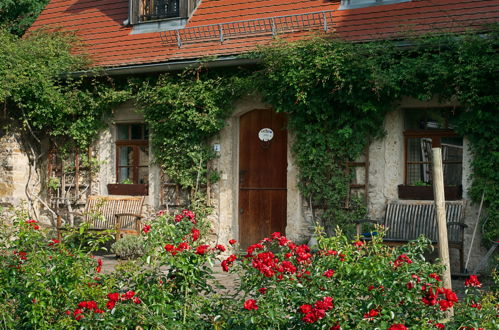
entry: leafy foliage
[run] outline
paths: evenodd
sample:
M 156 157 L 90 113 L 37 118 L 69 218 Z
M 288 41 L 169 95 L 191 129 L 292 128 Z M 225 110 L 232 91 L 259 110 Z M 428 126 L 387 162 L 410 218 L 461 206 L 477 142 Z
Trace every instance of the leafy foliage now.
M 231 113 L 233 100 L 243 92 L 244 79 L 232 76 L 198 79 L 190 71 L 179 76 L 165 75 L 159 78 L 155 84 L 146 81 L 140 88 L 136 96 L 143 113 L 152 133 L 152 143 L 156 159 L 171 180 L 179 183 L 185 188 L 195 188 L 206 182 L 207 174 L 207 162 L 215 157 L 215 153 L 210 149 L 207 143 L 209 139 L 217 134 L 225 125 L 225 120 Z
M 374 139 L 383 135 L 382 123 L 387 112 L 396 109 L 401 96 L 410 96 L 420 100 L 429 100 L 437 96 L 441 101 L 458 100 L 464 108 L 459 114 L 460 122 L 456 130 L 470 139 L 474 155 L 472 196 L 476 202 L 484 190 L 491 218 L 499 219 L 497 170 L 499 157 L 497 102 L 497 75 L 498 57 L 495 48 L 497 44 L 497 33 L 491 32 L 488 36 L 470 35 L 426 36 L 412 41 L 410 46 L 402 47 L 393 42 L 382 42 L 359 44 L 350 44 L 343 41 L 317 38 L 293 43 L 278 43 L 272 47 L 263 49 L 255 55 L 263 60 L 264 69 L 257 75 L 258 88 L 277 111 L 288 113 L 290 129 L 296 137 L 293 148 L 300 171 L 300 188 L 307 200 L 312 200 L 312 204 L 325 210 L 322 219 L 326 228 L 347 224 L 349 220 L 362 214 L 362 208 L 356 207 L 344 208 L 350 179 L 346 174 L 346 162 L 357 159 L 363 149 Z M 488 223 L 487 234 L 492 241 L 499 236 L 493 220 Z
M 3 87 L 0 91 L 0 102 L 4 103 L 9 112 L 10 117 L 21 122 L 26 131 L 31 130 L 40 138 L 50 137 L 72 147 L 83 148 L 89 144 L 98 132 L 104 125 L 103 117 L 110 111 L 112 105 L 123 101 L 127 95 L 127 91 L 116 91 L 105 82 L 94 80 L 73 79 L 67 78 L 61 82 L 62 74 L 75 71 L 85 67 L 88 63 L 83 56 L 72 55 L 70 51 L 75 44 L 75 40 L 73 36 L 65 34 L 43 33 L 34 33 L 25 38 L 21 39 L 10 34 L 4 30 L 0 30 L 0 42 L 3 46 L 0 50 L 0 83 Z
M 21 37 L 24 33 L 31 25 L 49 1 L 47 0 L 0 0 L 0 26 L 4 26 L 10 33 Z

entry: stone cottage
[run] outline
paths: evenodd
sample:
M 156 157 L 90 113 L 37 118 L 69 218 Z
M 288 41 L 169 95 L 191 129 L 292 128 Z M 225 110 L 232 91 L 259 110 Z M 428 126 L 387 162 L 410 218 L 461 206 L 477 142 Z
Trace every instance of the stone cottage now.
M 211 55 L 207 67 L 233 67 L 253 64 L 254 60 L 239 56 L 262 44 L 268 43 L 277 35 L 287 40 L 294 40 L 310 33 L 333 33 L 349 41 L 360 42 L 391 38 L 409 31 L 419 33 L 442 30 L 462 31 L 498 21 L 498 1 L 414 0 L 257 0 L 51 0 L 31 29 L 58 28 L 76 32 L 94 63 L 111 76 L 126 76 L 163 73 L 181 70 Z M 292 138 L 283 129 L 286 118 L 276 113 L 256 95 L 237 100 L 231 117 L 217 139 L 211 142 L 219 156 L 212 165 L 221 172 L 220 180 L 211 188 L 210 197 L 215 209 L 212 218 L 216 235 L 223 242 L 234 236 L 244 242 L 257 239 L 278 229 L 296 241 L 306 241 L 310 237 L 312 224 L 310 210 L 297 189 L 297 171 L 290 149 Z M 431 182 L 429 153 L 432 145 L 443 146 L 445 185 L 459 187 L 452 199 L 460 201 L 465 207 L 465 252 L 473 251 L 472 266 L 484 252 L 477 238 L 470 247 L 473 226 L 476 221 L 477 206 L 470 204 L 467 189 L 470 184 L 470 151 L 467 139 L 457 136 L 450 125 L 442 124 L 436 117 L 451 116 L 458 104 L 440 104 L 437 99 L 422 102 L 407 98 L 385 119 L 386 136 L 370 145 L 364 158 L 356 164 L 357 177 L 351 188 L 363 190 L 371 218 L 383 217 L 388 202 L 420 198 L 405 190 L 404 186 L 425 186 Z M 115 109 L 106 129 L 102 131 L 93 152 L 100 165 L 97 172 L 91 174 L 91 186 L 85 186 L 85 193 L 109 195 L 115 184 L 129 183 L 147 196 L 146 203 L 151 211 L 181 203 L 174 184 L 167 181 L 158 167 L 152 164 L 148 132 L 143 118 L 128 101 Z M 24 199 L 29 169 L 26 158 L 15 136 L 0 133 L 0 202 L 5 205 L 18 203 Z M 48 159 L 47 164 L 49 177 L 37 181 L 47 181 L 61 164 L 55 159 Z

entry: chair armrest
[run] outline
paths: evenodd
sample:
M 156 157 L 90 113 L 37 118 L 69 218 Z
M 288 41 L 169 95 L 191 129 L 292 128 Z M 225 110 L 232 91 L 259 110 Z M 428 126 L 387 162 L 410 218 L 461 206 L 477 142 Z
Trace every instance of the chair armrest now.
M 447 227 L 449 227 L 451 225 L 457 225 L 461 227 L 462 228 L 466 228 L 469 226 L 465 224 L 460 222 L 447 222 Z
M 114 215 L 116 216 L 114 217 L 120 218 L 118 217 L 128 216 L 132 216 L 140 219 L 144 217 L 145 216 L 139 215 L 141 214 L 127 213 L 119 213 Z

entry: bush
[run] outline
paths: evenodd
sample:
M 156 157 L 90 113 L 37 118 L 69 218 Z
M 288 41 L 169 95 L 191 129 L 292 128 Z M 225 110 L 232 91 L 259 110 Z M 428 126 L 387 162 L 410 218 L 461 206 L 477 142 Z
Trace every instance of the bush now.
M 261 328 L 265 329 L 288 328 L 375 329 L 435 328 L 443 326 L 446 311 L 455 306 L 457 317 L 446 326 L 457 329 L 462 325 L 498 326 L 494 316 L 497 310 L 489 295 L 481 310 L 472 308 L 468 302 L 457 304 L 458 298 L 454 292 L 443 287 L 439 274 L 443 267 L 426 262 L 423 255 L 430 242 L 423 237 L 400 248 L 392 248 L 381 244 L 382 235 L 374 236 L 372 241 L 351 241 L 337 231 L 336 236 L 328 238 L 322 236 L 319 240 L 319 250 L 313 253 L 308 246 L 295 244 L 279 233 L 275 233 L 248 248 L 245 255 L 237 259 L 229 258 L 221 265 L 241 275 L 241 295 L 236 303 L 228 303 L 224 315 L 227 328 Z M 481 299 L 477 294 L 473 299 L 475 303 Z M 376 230 L 382 233 L 382 228 Z
M 127 235 L 119 240 L 112 244 L 111 248 L 111 252 L 115 253 L 118 258 L 123 259 L 136 259 L 144 255 L 144 239 L 140 236 Z
M 102 263 L 79 245 L 75 236 L 89 237 L 84 226 L 68 233 L 60 241 L 47 235 L 37 222 L 19 213 L 12 227 L 1 228 L 0 279 L 0 327 L 5 328 L 48 328 L 55 329 L 78 328 L 156 328 L 179 329 L 201 328 L 232 329 L 353 329 L 425 329 L 443 326 L 446 310 L 454 306 L 455 316 L 444 324 L 449 329 L 497 327 L 498 301 L 494 292 L 483 293 L 476 277 L 467 280 L 467 296 L 459 301 L 453 291 L 442 288 L 439 274 L 443 267 L 426 262 L 423 256 L 429 242 L 423 237 L 405 246 L 394 249 L 381 244 L 382 231 L 369 242 L 351 241 L 339 231 L 331 238 L 319 236 L 317 252 L 304 245 L 296 245 L 278 232 L 247 249 L 245 255 L 232 254 L 221 263 L 221 269 L 241 274 L 241 291 L 233 296 L 219 296 L 212 273 L 213 259 L 229 249 L 225 246 L 209 244 L 203 239 L 209 227 L 191 211 L 185 210 L 174 217 L 161 214 L 149 225 L 145 226 L 140 237 L 126 239 L 142 245 L 144 256 L 118 265 L 112 274 L 100 274 Z

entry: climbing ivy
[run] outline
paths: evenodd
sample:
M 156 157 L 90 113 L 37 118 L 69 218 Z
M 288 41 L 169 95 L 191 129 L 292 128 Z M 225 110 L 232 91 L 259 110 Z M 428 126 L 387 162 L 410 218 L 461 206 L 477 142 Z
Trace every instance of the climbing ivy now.
M 457 100 L 465 109 L 459 113 L 458 132 L 468 137 L 474 153 L 471 195 L 475 202 L 484 191 L 489 211 L 488 234 L 492 240 L 499 237 L 498 228 L 494 225 L 499 217 L 498 166 L 499 146 L 497 102 L 497 34 L 493 32 L 486 36 L 468 35 L 427 36 L 413 40 L 406 40 L 404 45 L 393 42 L 381 42 L 362 44 L 353 44 L 334 39 L 319 38 L 290 44 L 282 42 L 271 47 L 262 49 L 257 55 L 264 63 L 264 69 L 257 74 L 259 89 L 277 111 L 288 113 L 290 129 L 296 137 L 293 149 L 300 171 L 299 182 L 302 193 L 316 206 L 324 210 L 322 221 L 327 226 L 346 225 L 363 212 L 362 208 L 345 206 L 350 178 L 346 173 L 346 163 L 359 157 L 363 149 L 374 139 L 383 135 L 383 120 L 387 112 L 396 108 L 402 96 L 410 96 L 420 100 L 429 100 L 436 96 L 442 101 Z
M 216 179 L 216 171 L 208 171 L 208 162 L 216 156 L 208 144 L 209 139 L 213 137 L 224 127 L 226 118 L 231 114 L 232 104 L 235 99 L 243 93 L 246 80 L 235 75 L 229 75 L 212 77 L 208 75 L 200 77 L 198 69 L 188 71 L 179 75 L 164 75 L 155 80 L 148 80 L 137 86 L 137 82 L 133 83 L 138 89 L 135 95 L 139 107 L 142 111 L 151 132 L 151 140 L 156 160 L 172 182 L 176 182 L 185 188 L 194 188 L 197 192 L 200 186 L 206 183 L 211 178 Z

